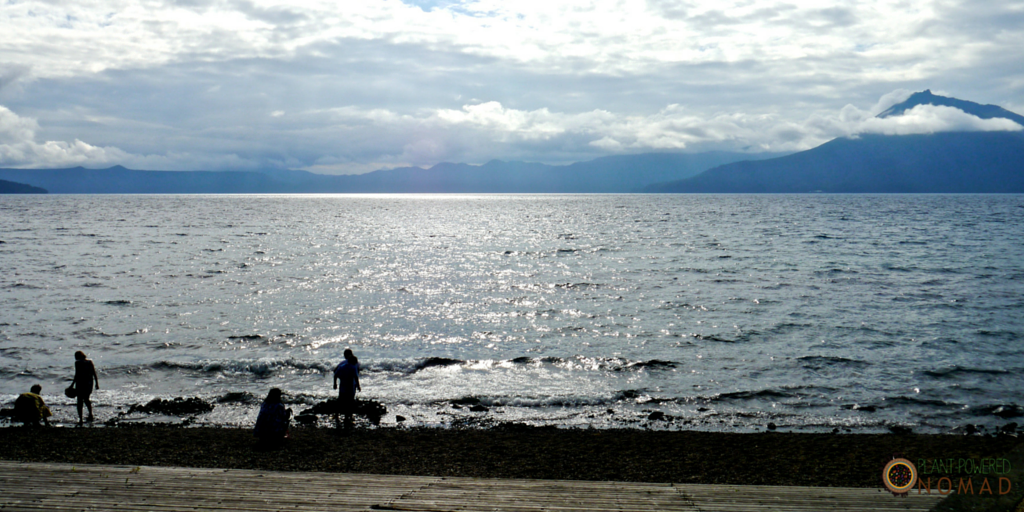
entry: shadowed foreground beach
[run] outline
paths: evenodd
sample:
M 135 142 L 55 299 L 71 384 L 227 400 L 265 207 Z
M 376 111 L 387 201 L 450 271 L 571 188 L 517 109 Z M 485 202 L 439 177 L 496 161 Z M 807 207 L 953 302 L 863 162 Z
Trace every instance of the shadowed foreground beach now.
M 188 428 L 147 425 L 109 428 L 3 428 L 0 437 L 0 459 L 18 461 L 170 466 L 298 471 L 348 472 L 405 475 L 765 485 L 880 487 L 882 467 L 895 456 L 915 461 L 1002 458 L 1021 451 L 1022 439 L 1012 436 L 964 436 L 942 435 L 760 433 L 754 434 L 539 428 L 509 425 L 486 429 L 356 429 L 348 432 L 322 428 L 293 428 L 291 438 L 282 449 L 260 450 L 248 429 L 222 428 Z

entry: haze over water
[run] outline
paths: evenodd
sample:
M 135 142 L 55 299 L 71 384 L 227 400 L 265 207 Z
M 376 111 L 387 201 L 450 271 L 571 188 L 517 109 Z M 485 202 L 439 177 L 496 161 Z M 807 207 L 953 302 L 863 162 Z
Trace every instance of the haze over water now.
M 84 350 L 97 363 L 101 387 L 94 397 L 99 421 L 149 399 L 198 396 L 217 405 L 200 423 L 251 425 L 259 400 L 270 387 L 281 387 L 296 410 L 333 395 L 330 371 L 350 346 L 363 363 L 363 397 L 382 401 L 389 409 L 385 425 L 404 415 L 408 424 L 455 425 L 508 421 L 565 426 L 684 428 L 747 431 L 775 422 L 781 429 L 878 431 L 898 423 L 922 432 L 946 432 L 970 423 L 992 427 L 1020 420 L 1024 353 L 1024 195 L 799 195 L 335 196 L 57 196 L 5 196 L 0 201 L 0 400 L 7 406 L 33 383 L 40 382 L 60 421 L 72 420 L 73 404 L 60 393 L 72 375 L 73 351 Z M 462 405 L 480 402 L 491 410 L 473 413 Z M 647 420 L 657 410 L 669 420 Z

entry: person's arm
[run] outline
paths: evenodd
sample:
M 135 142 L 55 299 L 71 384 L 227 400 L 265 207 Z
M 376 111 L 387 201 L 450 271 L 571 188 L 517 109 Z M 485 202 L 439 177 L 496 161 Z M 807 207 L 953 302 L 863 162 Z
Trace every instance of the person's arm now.
M 92 364 L 92 371 L 93 375 L 92 375 L 95 382 L 95 389 L 99 390 L 98 375 L 94 364 Z
M 358 368 L 355 373 L 355 387 L 357 391 L 361 391 L 361 387 L 359 381 L 359 377 Z
M 338 382 L 339 378 L 337 374 L 337 373 L 334 374 L 333 383 L 333 389 L 338 389 Z

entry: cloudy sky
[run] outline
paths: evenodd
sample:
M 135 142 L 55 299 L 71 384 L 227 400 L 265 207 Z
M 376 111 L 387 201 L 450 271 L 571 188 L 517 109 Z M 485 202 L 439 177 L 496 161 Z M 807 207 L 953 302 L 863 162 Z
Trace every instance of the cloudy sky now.
M 952 109 L 918 109 L 897 124 L 870 117 L 920 89 L 1024 112 L 1024 3 L 1019 0 L 867 0 L 836 2 L 793 0 L 454 1 L 444 0 L 273 1 L 261 0 L 0 0 L 0 167 L 125 166 L 138 169 L 304 169 L 328 173 L 351 173 L 408 165 L 428 166 L 442 161 L 482 163 L 495 158 L 558 164 L 623 153 L 712 150 L 789 151 L 811 148 L 833 138 L 863 132 L 907 133 L 954 129 L 1020 129 L 983 122 Z

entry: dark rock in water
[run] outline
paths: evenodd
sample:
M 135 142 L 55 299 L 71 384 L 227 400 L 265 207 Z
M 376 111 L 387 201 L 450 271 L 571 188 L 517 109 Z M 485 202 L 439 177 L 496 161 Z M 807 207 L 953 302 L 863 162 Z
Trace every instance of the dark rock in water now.
M 400 415 L 396 415 L 396 422 L 400 422 L 399 423 L 406 421 L 406 419 L 405 417 Z
M 677 367 L 677 363 L 670 361 L 666 361 L 654 359 L 655 360 L 636 362 L 628 365 L 629 368 L 634 369 L 651 369 L 655 370 L 662 369 L 673 369 Z
M 975 425 L 971 424 L 969 424 L 965 426 L 964 430 L 966 434 L 971 435 L 978 433 L 978 429 Z
M 839 428 L 835 428 L 830 432 L 833 434 L 838 434 L 840 433 L 840 429 Z
M 888 428 L 891 433 L 898 435 L 908 435 L 912 433 L 912 429 L 911 428 L 898 425 L 892 425 L 888 427 Z
M 654 411 L 648 415 L 647 419 L 651 421 L 656 421 L 660 420 L 663 421 L 667 419 L 663 411 Z
M 862 411 L 867 412 L 876 412 L 877 408 L 876 406 L 863 406 L 855 404 L 852 408 L 854 410 Z
M 229 392 L 217 399 L 217 403 L 235 403 L 254 404 L 258 402 L 257 398 L 253 394 L 246 392 Z
M 306 425 L 311 425 L 316 423 L 318 419 L 318 416 L 311 414 L 300 414 L 294 417 L 295 421 L 301 424 Z
M 453 400 L 450 402 L 453 406 L 458 405 L 475 405 L 480 404 L 480 399 L 472 396 L 468 396 Z
M 606 413 L 610 415 L 614 415 L 615 413 L 616 412 L 612 409 L 607 409 Z
M 253 334 L 248 335 L 230 336 L 229 335 L 228 339 L 237 340 L 254 340 L 263 339 L 263 335 Z
M 771 423 L 768 423 L 767 428 L 768 430 L 773 431 L 777 429 L 777 425 L 773 422 L 769 422 Z
M 367 400 L 357 399 L 353 413 L 354 415 L 366 417 L 373 425 L 379 425 L 381 418 L 387 411 L 386 407 L 379 402 L 372 400 Z M 319 402 L 309 409 L 302 411 L 301 415 L 324 415 L 343 414 L 344 412 L 338 399 L 334 398 L 323 402 Z
M 1018 426 L 1017 422 L 1013 422 L 1008 424 L 1001 427 L 1000 431 L 1004 433 L 1013 433 L 1017 430 Z
M 461 360 L 441 357 L 429 357 L 419 362 L 415 367 L 414 371 L 417 371 L 431 367 L 461 365 L 465 362 Z
M 152 400 L 145 405 L 132 405 L 125 414 L 141 413 L 148 414 L 161 414 L 175 416 L 183 416 L 199 414 L 210 412 L 214 409 L 213 405 L 197 397 L 185 399 L 180 396 L 172 400 L 156 399 Z
M 474 405 L 469 408 L 471 412 L 485 412 L 489 411 L 489 408 L 483 405 Z
M 13 417 L 14 415 L 14 409 L 4 408 L 0 410 L 0 417 Z

